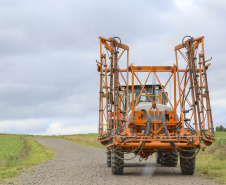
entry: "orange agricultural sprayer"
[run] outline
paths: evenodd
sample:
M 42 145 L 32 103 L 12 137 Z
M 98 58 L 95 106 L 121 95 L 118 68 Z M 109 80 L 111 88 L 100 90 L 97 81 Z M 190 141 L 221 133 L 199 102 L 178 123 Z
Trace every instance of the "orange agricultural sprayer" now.
M 182 40 L 182 44 L 178 45 L 174 48 L 176 60 L 172 66 L 135 66 L 129 63 L 129 47 L 121 43 L 121 39 L 117 37 L 107 39 L 99 36 L 100 44 L 100 61 L 97 61 L 98 71 L 100 75 L 99 110 L 99 139 L 101 143 L 107 147 L 107 164 L 112 170 L 112 174 L 123 174 L 124 160 L 132 159 L 125 155 L 129 153 L 134 153 L 133 157 L 147 158 L 154 153 L 156 153 L 156 162 L 164 166 L 177 166 L 178 156 L 180 157 L 180 167 L 182 173 L 192 175 L 195 169 L 195 161 L 197 153 L 202 149 L 212 144 L 214 140 L 214 132 L 207 77 L 207 70 L 210 65 L 205 59 L 204 44 L 204 37 L 194 38 L 186 35 Z

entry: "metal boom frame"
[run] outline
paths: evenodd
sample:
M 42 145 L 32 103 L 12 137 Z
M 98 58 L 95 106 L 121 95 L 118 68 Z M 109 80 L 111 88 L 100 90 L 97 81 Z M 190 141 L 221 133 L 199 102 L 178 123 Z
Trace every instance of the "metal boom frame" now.
M 204 46 L 204 36 L 197 38 L 191 37 L 186 41 L 175 47 L 176 64 L 172 66 L 135 66 L 129 63 L 129 47 L 121 43 L 121 41 L 118 37 L 108 38 L 99 37 L 100 43 L 100 62 L 97 61 L 98 71 L 100 74 L 99 111 L 99 125 L 98 136 L 101 143 L 111 148 L 119 147 L 129 151 L 140 146 L 142 142 L 145 142 L 142 150 L 151 150 L 155 151 L 162 150 L 172 150 L 171 141 L 173 141 L 177 147 L 199 147 L 203 148 L 207 145 L 210 145 L 214 140 L 214 131 L 206 71 L 210 64 L 206 65 Z M 165 133 L 162 125 L 162 121 L 152 121 L 153 127 L 149 136 L 142 133 L 138 133 L 139 126 L 147 126 L 147 116 L 141 119 L 143 114 L 147 114 L 143 111 L 136 111 L 135 108 L 138 104 L 138 102 L 144 92 L 153 104 L 148 113 L 162 115 L 162 111 L 159 111 L 156 104 L 159 99 L 161 104 L 163 95 L 168 99 L 168 104 L 173 110 L 164 112 L 170 118 L 166 122 L 167 127 L 171 130 L 169 138 Z M 152 73 L 161 87 L 161 93 L 154 98 L 144 88 Z M 171 102 L 165 90 L 171 79 L 174 85 L 173 92 L 173 102 Z M 136 79 L 141 87 L 141 91 L 136 100 L 134 98 L 134 82 Z M 165 72 L 171 73 L 165 85 L 161 81 L 159 75 Z M 136 73 L 142 72 L 147 72 L 148 75 L 143 85 Z M 119 65 L 122 55 L 126 55 L 126 67 L 122 70 Z M 132 83 L 132 103 L 129 102 L 129 83 L 130 79 Z M 129 108 L 132 112 L 132 122 L 128 120 Z M 158 111 L 152 111 L 154 106 Z M 186 66 L 181 69 L 179 65 Z M 176 119 L 179 114 L 179 120 Z

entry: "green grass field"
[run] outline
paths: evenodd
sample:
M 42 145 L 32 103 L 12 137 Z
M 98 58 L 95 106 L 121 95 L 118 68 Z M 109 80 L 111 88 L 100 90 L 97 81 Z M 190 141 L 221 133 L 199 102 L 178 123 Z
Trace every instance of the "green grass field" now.
M 221 183 L 226 183 L 226 132 L 215 132 L 216 137 L 216 141 L 209 147 L 207 147 L 205 151 L 200 151 L 197 157 L 196 164 L 196 170 L 197 170 L 205 174 L 209 174 L 210 176 L 210 178 L 212 178 L 218 182 Z
M 14 156 L 18 156 L 22 151 L 24 147 L 24 140 L 20 138 L 14 137 L 0 137 L 0 161 L 4 161 L 8 159 L 13 157 Z
M 6 178 L 13 177 L 18 175 L 28 167 L 32 165 L 36 165 L 39 164 L 45 160 L 46 160 L 50 159 L 53 154 L 52 150 L 39 144 L 37 141 L 29 139 L 24 139 L 20 137 L 6 136 L 0 136 L 0 180 L 4 178 Z

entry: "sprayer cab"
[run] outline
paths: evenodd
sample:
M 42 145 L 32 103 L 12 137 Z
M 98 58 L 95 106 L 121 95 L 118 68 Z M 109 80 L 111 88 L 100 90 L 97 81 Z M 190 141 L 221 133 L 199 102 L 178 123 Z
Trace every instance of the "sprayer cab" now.
M 134 85 L 134 101 L 138 100 L 139 98 L 138 103 L 145 102 L 154 102 L 157 98 L 160 93 L 162 88 L 161 87 L 159 84 L 153 84 L 149 83 L 144 86 L 144 88 L 140 85 Z M 161 104 L 162 104 L 166 105 L 168 101 L 164 93 L 162 93 L 160 97 L 157 101 L 156 103 Z M 128 99 L 131 105 L 132 101 L 132 85 L 129 85 L 128 89 Z M 119 95 L 123 95 L 123 91 L 125 91 L 127 87 L 126 85 L 122 85 L 119 89 Z M 127 106 L 127 98 L 126 100 L 125 98 L 123 103 Z M 166 91 L 167 95 L 169 94 Z M 151 99 L 149 98 L 150 96 L 151 98 Z M 130 107 L 129 108 L 130 110 Z

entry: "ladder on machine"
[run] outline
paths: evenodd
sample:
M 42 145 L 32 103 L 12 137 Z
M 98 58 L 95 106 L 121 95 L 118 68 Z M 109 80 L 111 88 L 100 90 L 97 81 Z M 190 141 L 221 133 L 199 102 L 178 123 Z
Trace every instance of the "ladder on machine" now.
M 204 133 L 204 135 L 207 139 L 213 137 L 214 137 L 214 131 L 210 101 L 208 86 L 207 75 L 206 71 L 208 67 L 210 64 L 206 66 L 205 56 L 204 56 L 203 52 L 199 53 L 198 58 L 199 56 L 198 61 L 196 55 L 196 50 L 193 38 L 191 38 L 184 43 L 185 47 L 187 50 L 188 67 L 188 71 L 190 79 L 190 89 L 192 100 L 192 107 L 193 111 L 194 123 L 197 131 L 199 125 L 200 134 L 202 137 Z M 206 121 L 209 128 L 207 129 L 205 125 Z M 206 128 L 208 131 L 209 132 L 206 132 Z M 196 67 L 199 66 L 199 68 Z

